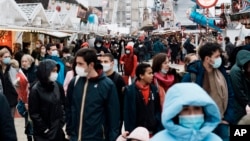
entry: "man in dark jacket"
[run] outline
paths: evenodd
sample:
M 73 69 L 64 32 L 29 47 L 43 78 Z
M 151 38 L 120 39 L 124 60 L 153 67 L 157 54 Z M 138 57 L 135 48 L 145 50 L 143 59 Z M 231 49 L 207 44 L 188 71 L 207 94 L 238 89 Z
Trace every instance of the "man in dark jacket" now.
M 1 109 L 0 116 L 0 140 L 3 141 L 17 141 L 16 130 L 15 131 L 14 121 L 10 111 L 10 108 L 6 98 L 1 92 L 0 94 L 0 105 Z
M 124 99 L 124 95 L 123 92 L 126 85 L 122 77 L 119 73 L 114 71 L 113 66 L 114 68 L 114 56 L 108 52 L 101 57 L 102 67 L 103 65 L 103 70 L 108 77 L 113 81 L 116 86 L 118 96 L 120 105 L 120 131 L 122 130 L 123 120 L 123 110 L 124 102 L 123 104 Z
M 119 134 L 119 118 L 120 114 L 119 105 L 119 101 L 117 92 L 115 84 L 104 74 L 102 70 L 102 66 L 100 62 L 97 58 L 96 51 L 92 49 L 80 49 L 76 54 L 76 65 L 75 69 L 78 76 L 72 79 L 68 87 L 67 94 L 67 101 L 66 112 L 67 118 L 66 131 L 68 136 L 70 136 L 70 141 L 115 141 Z
M 225 42 L 225 49 L 227 54 L 230 59 L 232 54 L 232 53 L 235 47 L 231 42 L 229 37 L 226 37 L 224 38 Z
M 221 46 L 217 43 L 207 43 L 200 47 L 199 52 L 198 52 L 201 59 L 202 60 L 195 61 L 189 64 L 187 68 L 188 73 L 183 76 L 182 82 L 194 82 L 196 83 L 205 89 L 216 103 L 220 110 L 221 116 L 221 122 L 215 130 L 214 132 L 224 140 L 229 140 L 229 124 L 233 124 L 235 123 L 234 106 L 234 94 L 231 82 L 223 66 L 221 57 L 222 49 L 221 51 Z
M 236 60 L 236 64 L 234 65 L 230 71 L 230 76 L 232 81 L 232 85 L 234 89 L 235 95 L 235 108 L 238 110 L 235 110 L 236 121 L 238 122 L 246 113 L 245 109 L 248 104 L 250 104 L 250 51 L 244 50 L 242 50 L 238 52 Z
M 58 49 L 55 44 L 48 44 L 46 47 L 47 54 L 45 58 L 46 59 L 51 59 L 57 62 L 58 65 L 60 65 L 60 69 L 58 73 L 57 82 L 58 82 L 62 85 L 63 85 L 65 77 L 65 73 L 66 75 L 65 70 L 66 70 L 65 65 L 61 58 L 59 58 L 59 54 Z

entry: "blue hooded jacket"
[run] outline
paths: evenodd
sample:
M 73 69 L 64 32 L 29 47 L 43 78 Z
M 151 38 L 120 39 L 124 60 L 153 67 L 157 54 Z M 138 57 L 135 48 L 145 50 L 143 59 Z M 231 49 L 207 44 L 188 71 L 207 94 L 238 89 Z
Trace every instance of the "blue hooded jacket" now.
M 204 90 L 198 85 L 194 83 L 179 83 L 174 85 L 170 88 L 166 94 L 162 115 L 162 123 L 165 129 L 155 135 L 150 141 L 222 141 L 219 137 L 212 132 L 220 122 L 220 115 L 219 110 L 216 104 Z M 186 105 L 193 106 L 202 106 L 204 113 L 205 121 L 200 130 L 190 129 L 192 128 L 186 128 L 182 126 L 177 124 L 172 120 L 178 116 L 178 115 Z

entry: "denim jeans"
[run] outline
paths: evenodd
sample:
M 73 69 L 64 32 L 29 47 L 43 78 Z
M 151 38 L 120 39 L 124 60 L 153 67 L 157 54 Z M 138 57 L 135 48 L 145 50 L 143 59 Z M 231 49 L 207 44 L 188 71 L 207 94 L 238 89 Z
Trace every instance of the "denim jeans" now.
M 230 135 L 230 128 L 228 124 L 219 124 L 215 129 L 213 132 L 217 135 L 224 141 L 229 141 Z

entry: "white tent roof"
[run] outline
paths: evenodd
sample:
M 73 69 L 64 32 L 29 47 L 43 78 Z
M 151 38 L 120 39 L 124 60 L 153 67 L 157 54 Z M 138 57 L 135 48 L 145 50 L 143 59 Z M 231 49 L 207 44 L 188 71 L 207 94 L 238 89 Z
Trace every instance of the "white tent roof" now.
M 45 10 L 45 12 L 46 16 L 49 21 L 50 25 L 55 26 L 60 26 L 61 28 L 62 22 L 59 15 L 57 11 L 53 10 Z
M 1 12 L 0 17 L 1 21 L 0 19 L 0 25 L 21 25 L 19 26 L 25 25 L 28 21 L 28 19 L 24 12 L 23 12 L 14 0 L 0 0 L 0 6 Z
M 25 14 L 27 16 L 29 23 L 36 26 L 40 26 L 45 27 L 49 26 L 49 22 L 47 18 L 43 7 L 41 3 L 22 3 L 18 4 L 18 5 Z M 38 22 L 41 20 L 41 23 Z M 39 23 L 36 23 L 37 22 Z
M 73 24 L 71 18 L 70 20 L 70 16 L 69 13 L 65 13 L 67 12 L 63 13 L 59 13 L 59 16 L 62 22 L 62 26 L 64 27 L 73 28 Z

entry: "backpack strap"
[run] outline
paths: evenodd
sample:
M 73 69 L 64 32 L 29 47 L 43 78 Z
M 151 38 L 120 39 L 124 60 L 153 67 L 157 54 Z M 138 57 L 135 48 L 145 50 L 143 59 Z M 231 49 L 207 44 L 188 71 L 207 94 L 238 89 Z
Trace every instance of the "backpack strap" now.
M 191 82 L 195 83 L 196 81 L 196 74 L 195 73 L 191 73 L 190 71 Z

